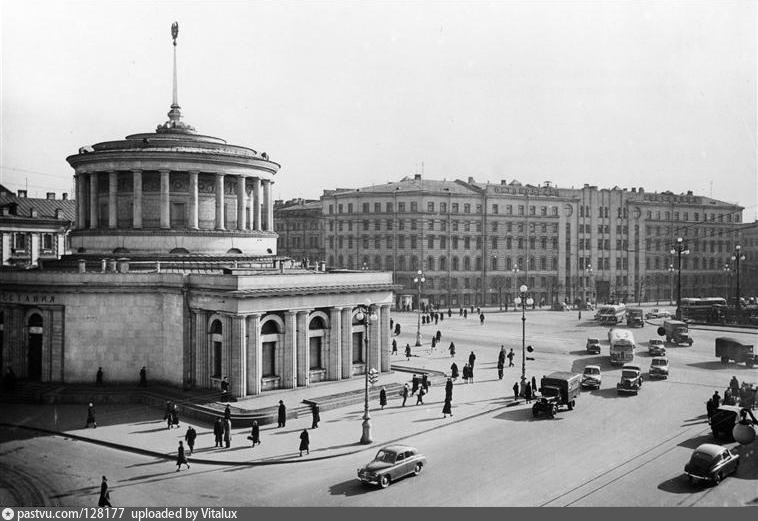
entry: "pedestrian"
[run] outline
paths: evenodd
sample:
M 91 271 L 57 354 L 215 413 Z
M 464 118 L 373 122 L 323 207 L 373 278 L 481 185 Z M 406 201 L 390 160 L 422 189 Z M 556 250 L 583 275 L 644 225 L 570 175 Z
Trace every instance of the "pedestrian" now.
M 285 427 L 286 421 L 286 408 L 282 400 L 279 401 L 278 412 L 278 428 Z
M 305 449 L 307 455 L 309 452 L 309 434 L 306 428 L 300 434 L 300 442 L 299 449 L 301 458 L 302 457 L 302 453 Z
M 253 448 L 258 444 L 260 444 L 260 431 L 259 426 L 257 420 L 254 420 L 252 425 L 251 434 L 248 438 L 252 443 Z
M 437 330 L 435 337 L 437 342 L 440 342 L 441 340 L 442 335 L 440 330 Z
M 405 347 L 405 355 L 408 361 L 410 360 L 411 354 L 411 348 L 408 342 Z
M 391 317 L 390 322 L 390 330 L 392 331 L 394 327 L 394 321 Z
M 729 386 L 733 391 L 733 394 L 737 394 L 735 393 L 738 392 L 740 387 L 739 382 L 736 376 L 732 376 Z
M 713 402 L 712 398 L 709 398 L 706 403 L 707 415 L 709 419 L 712 417 L 714 411 Z
M 480 321 L 480 325 L 484 326 L 485 316 L 483 313 L 480 313 L 479 316 Z
M 440 318 L 440 314 L 435 312 L 434 315 L 434 321 L 435 325 L 437 325 Z
M 466 319 L 467 319 L 468 314 L 468 310 L 466 309 L 464 309 L 463 312 L 463 318 Z
M 474 367 L 473 365 L 469 365 L 468 373 L 469 377 L 469 382 L 472 383 L 474 382 Z
M 423 373 L 422 375 L 420 384 L 422 388 L 423 388 L 425 392 L 428 392 L 429 383 L 427 374 Z
M 537 387 L 536 378 L 533 376 L 532 375 L 531 382 L 532 394 L 536 396 L 537 392 Z
M 473 369 L 476 358 L 476 356 L 473 351 L 470 352 L 469 359 L 469 366 Z
M 714 406 L 714 410 L 718 408 L 721 402 L 721 398 L 718 392 L 719 391 L 714 391 L 714 393 L 712 397 L 713 404 Z
M 401 327 L 399 323 L 396 323 L 395 326 L 395 336 L 400 335 L 401 331 Z
M 192 426 L 188 426 L 187 430 L 185 434 L 185 440 L 189 449 L 189 454 L 192 455 L 194 448 L 194 444 L 197 436 L 197 432 Z
M 532 395 L 532 390 L 531 383 L 527 382 L 525 386 L 525 390 L 524 392 L 526 403 L 531 403 Z
M 221 417 L 217 417 L 214 424 L 215 447 L 223 447 L 223 425 Z
M 459 317 L 462 317 L 463 315 L 463 309 L 461 308 L 459 308 Z
M 498 377 L 499 380 L 502 380 L 503 376 L 504 366 L 504 361 L 499 358 L 497 363 Z
M 176 464 L 177 468 L 176 472 L 180 472 L 182 464 L 186 464 L 189 471 L 190 466 L 187 459 L 182 441 L 179 441 L 178 451 Z
M 466 363 L 463 368 L 462 373 L 462 378 L 466 384 L 467 382 L 468 384 L 469 372 L 469 367 L 468 363 Z
M 387 404 L 387 399 L 386 390 L 384 386 L 383 386 L 380 391 L 379 398 L 380 406 L 383 411 L 384 408 Z
M 319 407 L 317 403 L 313 403 L 312 406 L 312 429 L 318 428 L 318 424 L 320 421 L 320 411 Z
M 230 449 L 231 437 L 231 430 L 232 428 L 230 419 L 226 419 L 223 423 L 224 439 L 225 447 Z
M 140 370 L 140 381 L 139 386 L 143 387 L 147 387 L 146 368 L 144 365 Z
M 229 400 L 229 389 L 230 385 L 228 379 L 228 377 L 224 376 L 222 380 L 220 385 L 222 394 L 221 401 L 224 402 L 228 402 Z
M 455 346 L 454 342 L 451 341 L 449 348 L 449 350 L 451 358 L 453 358 L 455 355 Z
M 519 390 L 519 385 L 517 381 L 515 384 L 514 382 L 513 389 L 512 387 L 514 394 L 514 400 L 518 400 Z
M 96 375 L 96 386 L 103 386 L 103 372 L 102 367 L 99 367 L 97 372 Z
M 231 419 L 231 410 L 230 405 L 227 404 L 224 411 L 224 420 Z
M 440 321 L 444 321 L 444 313 L 439 313 L 439 319 Z
M 402 407 L 405 407 L 407 398 L 410 394 L 410 389 L 407 382 L 404 385 L 403 389 L 400 394 L 403 398 Z
M 419 385 L 419 380 L 416 374 L 414 372 L 412 379 L 412 386 L 411 393 L 412 395 L 416 393 L 418 389 Z
M 445 386 L 445 399 L 447 400 L 452 400 L 453 383 L 451 378 L 448 378 L 446 383 Z
M 581 320 L 581 308 L 578 313 L 578 320 Z
M 164 421 L 169 421 L 172 410 L 173 402 L 169 401 L 171 400 L 166 400 L 165 404 L 164 413 Z
M 448 415 L 449 413 L 452 418 L 452 410 L 451 399 L 450 399 L 446 397 L 445 401 L 444 402 L 442 412 L 443 414 L 443 418 L 447 417 L 447 413 Z
M 180 428 L 179 422 L 178 407 L 174 402 L 172 409 L 170 417 L 170 421 L 171 423 L 170 427 L 173 427 Z
M 392 355 L 396 355 L 398 353 L 397 344 L 397 340 L 393 338 L 392 343 Z
M 423 397 L 426 393 L 423 388 L 420 388 L 418 391 L 416 405 L 423 404 Z
M 509 361 L 509 367 L 513 367 L 514 365 L 513 360 L 515 355 L 513 351 L 513 348 L 510 348 L 510 350 L 507 356 L 507 357 Z
M 430 351 L 436 349 L 436 337 L 433 336 L 431 340 L 431 347 Z
M 112 507 L 110 500 L 109 489 L 106 476 L 102 476 L 102 478 L 100 490 L 100 494 L 98 502 L 98 507 Z
M 448 312 L 448 318 L 451 318 L 452 314 L 452 312 L 451 308 L 448 308 L 447 314 Z
M 98 427 L 97 426 L 95 416 L 94 406 L 92 402 L 88 404 L 87 419 L 85 427 L 85 428 L 89 428 L 90 426 L 94 428 Z

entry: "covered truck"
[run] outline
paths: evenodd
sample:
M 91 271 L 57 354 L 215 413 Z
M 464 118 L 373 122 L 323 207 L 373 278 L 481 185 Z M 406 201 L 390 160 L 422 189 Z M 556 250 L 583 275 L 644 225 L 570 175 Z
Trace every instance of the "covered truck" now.
M 640 308 L 629 308 L 626 315 L 628 327 L 644 327 L 643 310 Z
M 744 362 L 750 368 L 758 364 L 758 355 L 754 353 L 754 346 L 745 343 L 730 337 L 720 337 L 715 339 L 715 356 L 720 358 L 721 363 L 725 364 L 732 360 L 738 363 Z
M 663 326 L 658 329 L 659 335 L 666 337 L 666 341 L 677 345 L 684 344 L 693 345 L 693 340 L 688 331 L 688 326 L 685 322 L 676 320 L 665 320 Z
M 541 413 L 545 413 L 548 417 L 553 417 L 560 407 L 565 406 L 568 410 L 572 410 L 575 406 L 575 400 L 578 396 L 580 391 L 582 375 L 577 373 L 567 372 L 555 372 L 542 378 L 540 384 L 540 391 L 541 397 L 533 406 L 532 411 L 535 418 Z

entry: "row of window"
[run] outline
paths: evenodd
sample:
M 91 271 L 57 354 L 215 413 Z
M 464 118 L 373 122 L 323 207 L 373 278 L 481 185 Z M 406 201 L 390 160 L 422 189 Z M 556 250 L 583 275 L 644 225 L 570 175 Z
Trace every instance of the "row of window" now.
M 693 252 L 728 253 L 733 250 L 733 244 L 728 241 L 699 241 L 695 240 L 687 243 L 687 247 Z M 672 241 L 662 241 L 660 240 L 652 241 L 648 239 L 646 242 L 646 247 L 648 250 L 661 251 L 659 250 L 670 251 L 673 245 Z
M 393 249 L 396 237 L 397 249 L 404 249 L 416 249 L 420 241 L 418 237 L 414 235 L 407 237 L 403 235 L 396 236 L 388 235 L 386 237 L 376 236 L 372 238 L 362 237 L 360 243 L 352 236 L 342 237 L 328 237 L 329 249 L 334 249 L 336 244 L 338 249 L 351 249 L 357 244 L 361 244 L 363 250 L 373 248 L 378 250 L 384 248 Z M 435 243 L 439 249 L 447 249 L 449 240 L 450 248 L 470 250 L 473 242 L 475 249 L 482 250 L 482 236 L 468 237 L 426 236 L 425 240 L 427 249 L 435 249 Z M 514 238 L 506 236 L 502 241 L 497 237 L 490 237 L 490 249 L 495 250 L 504 245 L 505 249 L 524 249 L 527 239 L 523 237 Z M 554 250 L 558 249 L 558 237 L 552 237 L 549 241 L 547 237 L 532 237 L 528 238 L 529 249 L 537 249 L 538 245 L 540 249 L 547 249 L 549 245 Z
M 48 253 L 54 253 L 56 248 L 55 239 L 55 234 L 49 233 L 36 234 L 27 232 L 14 232 L 12 235 L 12 247 L 15 253 L 30 252 L 32 242 L 35 238 L 35 236 L 41 236 L 40 243 L 42 251 Z
M 398 230 L 405 230 L 407 225 L 408 229 L 413 230 L 421 229 L 421 219 L 400 220 L 386 219 L 384 229 L 388 231 L 393 230 L 396 222 Z M 482 232 L 482 224 L 479 220 L 474 222 L 457 220 L 450 223 L 451 231 L 456 232 L 461 230 L 467 232 L 473 231 Z M 539 230 L 543 233 L 548 233 L 548 226 L 554 235 L 558 233 L 558 224 L 539 223 L 528 223 L 529 233 L 534 233 Z M 360 222 L 363 231 L 375 230 L 382 231 L 382 220 L 378 219 L 373 220 L 373 226 L 371 220 L 365 219 Z M 448 228 L 448 221 L 438 221 L 435 227 L 435 220 L 428 220 L 426 230 L 431 231 L 439 231 L 446 232 Z M 525 228 L 525 222 L 505 222 L 504 227 L 506 232 L 513 232 L 515 228 L 518 232 L 523 233 Z M 353 231 L 353 221 L 336 221 L 336 231 Z M 491 225 L 492 232 L 499 232 L 499 223 L 494 221 Z M 327 228 L 332 233 L 335 229 L 335 221 L 330 221 Z
M 741 212 L 727 213 L 713 213 L 703 212 L 702 217 L 703 217 L 702 222 L 709 222 L 730 223 L 734 222 L 737 223 L 741 222 Z M 689 212 L 685 212 L 673 211 L 675 212 L 666 211 L 662 212 L 659 210 L 655 212 L 655 220 L 661 220 L 662 216 L 664 221 L 670 221 L 672 216 L 674 221 L 679 221 L 681 220 L 686 222 L 690 221 L 689 216 Z M 701 216 L 699 212 L 693 212 L 693 222 L 699 222 Z M 646 213 L 647 219 L 653 219 L 653 211 L 649 209 Z
M 558 216 L 558 206 L 540 206 L 538 211 L 538 207 L 534 205 L 516 205 L 516 215 L 524 216 L 526 210 L 530 216 L 545 216 Z M 450 203 L 450 213 L 455 214 L 462 213 L 471 215 L 473 207 L 475 214 L 482 214 L 482 205 L 467 203 Z M 410 201 L 408 206 L 403 202 L 397 202 L 397 213 L 403 213 L 407 211 L 413 213 L 419 213 L 418 201 Z M 448 214 L 448 202 L 440 202 L 438 206 L 434 201 L 428 201 L 426 207 L 426 213 L 436 213 L 436 208 L 439 207 L 439 213 Z M 383 207 L 381 202 L 374 202 L 373 207 L 373 213 L 394 213 L 394 206 L 392 202 L 385 202 Z M 338 203 L 336 206 L 337 214 L 354 214 L 354 203 Z M 372 207 L 371 203 L 363 202 L 361 208 L 361 213 L 366 214 L 371 213 Z M 514 205 L 504 205 L 504 215 L 514 215 Z M 500 214 L 500 208 L 498 204 L 492 204 L 491 213 L 496 215 Z M 335 204 L 329 204 L 328 211 L 330 216 L 335 213 Z
M 336 266 L 351 269 L 362 268 L 380 271 L 416 271 L 422 268 L 427 271 L 472 271 L 472 258 L 465 255 L 462 259 L 453 255 L 448 262 L 448 258 L 444 256 L 437 258 L 433 256 L 427 256 L 425 266 L 419 266 L 419 259 L 416 255 L 408 257 L 387 255 L 383 259 L 379 254 L 373 257 L 363 256 L 360 260 L 360 267 L 354 264 L 355 256 L 329 255 L 329 265 L 335 265 L 336 259 Z M 495 257 L 491 257 L 489 265 L 489 270 L 504 270 L 509 271 L 515 268 L 522 270 L 526 267 L 523 257 L 499 259 Z M 528 257 L 528 269 L 534 271 L 545 271 L 549 270 L 558 271 L 558 261 L 557 257 Z M 482 257 L 475 257 L 473 261 L 473 271 L 480 271 L 484 268 Z
M 719 270 L 730 263 L 730 257 L 728 256 L 721 258 L 714 257 L 704 258 L 695 257 L 691 256 L 682 256 L 682 269 L 707 270 L 705 269 L 715 270 Z M 664 257 L 650 257 L 646 258 L 646 267 L 648 270 L 653 269 L 667 269 L 671 266 L 678 268 L 678 259 L 669 255 Z

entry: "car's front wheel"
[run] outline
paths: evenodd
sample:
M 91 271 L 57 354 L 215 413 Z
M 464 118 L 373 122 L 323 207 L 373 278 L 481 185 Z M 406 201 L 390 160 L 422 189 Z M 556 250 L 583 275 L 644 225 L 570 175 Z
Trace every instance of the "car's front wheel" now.
M 386 474 L 381 476 L 379 480 L 379 484 L 381 488 L 386 488 L 389 486 L 390 482 L 390 477 Z
M 421 473 L 423 466 L 421 463 L 416 463 L 415 467 L 414 468 L 414 475 L 418 476 Z

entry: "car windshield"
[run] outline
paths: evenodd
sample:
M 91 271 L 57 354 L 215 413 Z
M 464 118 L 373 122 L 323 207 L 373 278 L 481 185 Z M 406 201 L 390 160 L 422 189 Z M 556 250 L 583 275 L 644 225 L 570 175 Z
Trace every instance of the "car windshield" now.
M 384 450 L 380 450 L 377 454 L 374 461 L 378 461 L 388 463 L 395 463 L 396 454 L 393 452 Z
M 586 375 L 596 375 L 600 374 L 600 370 L 597 368 L 585 368 L 584 373 Z
M 665 360 L 661 360 L 655 359 L 653 360 L 652 361 L 652 365 L 657 366 L 663 366 L 667 365 L 667 361 Z
M 622 377 L 625 378 L 635 378 L 639 375 L 636 371 L 630 370 L 623 370 L 622 373 Z

